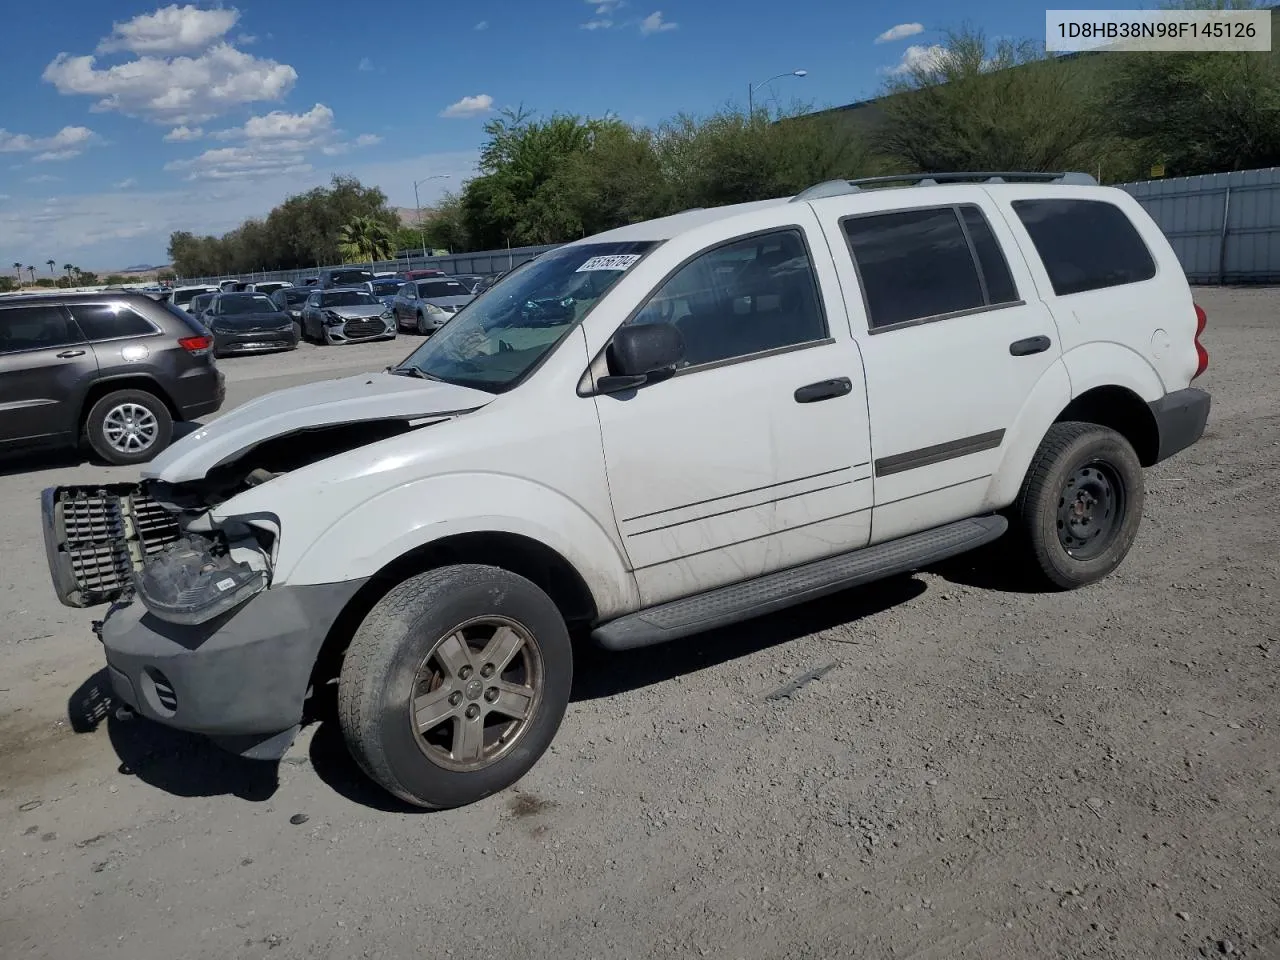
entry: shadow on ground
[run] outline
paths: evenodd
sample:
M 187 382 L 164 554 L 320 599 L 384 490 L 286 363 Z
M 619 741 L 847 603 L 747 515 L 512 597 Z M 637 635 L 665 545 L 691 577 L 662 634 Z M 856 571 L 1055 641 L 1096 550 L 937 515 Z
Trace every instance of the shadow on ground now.
M 953 584 L 1002 593 L 1029 594 L 1044 592 L 1044 587 L 1036 584 L 1030 574 L 1027 557 L 1021 554 L 1006 535 L 995 542 L 945 560 L 928 568 L 927 572 L 934 574 Z
M 107 672 L 104 668 L 85 681 L 68 700 L 68 718 L 73 730 L 79 733 L 93 732 L 105 725 L 110 743 L 121 762 L 118 772 L 137 777 L 146 783 L 169 794 L 182 797 L 205 797 L 229 795 L 257 803 L 273 796 L 279 785 L 277 763 L 245 760 L 225 752 L 200 736 L 171 729 L 139 717 L 127 720 L 118 719 L 115 714 L 118 704 L 112 696 Z
M 585 641 L 577 642 L 573 701 L 584 701 L 605 697 L 683 676 L 783 643 L 856 621 L 913 600 L 927 589 L 923 581 L 905 575 L 833 595 L 737 625 L 703 633 L 659 647 L 619 653 L 604 652 Z M 73 730 L 84 733 L 106 726 L 111 744 L 121 761 L 121 771 L 175 796 L 192 797 L 231 795 L 254 802 L 270 799 L 279 787 L 279 765 L 273 762 L 243 760 L 222 750 L 199 736 L 176 731 L 138 717 L 125 721 L 118 719 L 105 668 L 92 676 L 69 698 L 68 713 Z M 356 765 L 345 745 L 336 714 L 336 686 L 323 686 L 308 706 L 308 717 L 317 722 L 305 757 L 296 750 L 282 762 L 289 764 L 310 763 L 318 778 L 338 794 L 359 805 L 387 813 L 428 812 L 398 800 L 370 781 Z

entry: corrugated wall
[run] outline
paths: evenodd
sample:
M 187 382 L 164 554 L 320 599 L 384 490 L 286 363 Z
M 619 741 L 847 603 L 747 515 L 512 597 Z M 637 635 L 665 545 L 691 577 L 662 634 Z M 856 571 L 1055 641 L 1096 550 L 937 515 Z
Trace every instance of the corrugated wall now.
M 1170 240 L 1190 281 L 1197 284 L 1280 283 L 1280 168 L 1272 168 L 1140 182 L 1120 185 L 1143 205 Z

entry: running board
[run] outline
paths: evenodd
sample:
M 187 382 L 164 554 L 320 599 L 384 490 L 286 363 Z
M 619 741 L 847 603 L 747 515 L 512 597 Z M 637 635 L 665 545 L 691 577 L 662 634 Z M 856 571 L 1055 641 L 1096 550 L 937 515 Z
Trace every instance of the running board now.
M 925 567 L 996 540 L 1007 530 L 1008 522 L 1003 516 L 993 515 L 964 520 L 836 556 L 641 610 L 601 625 L 592 631 L 592 638 L 603 648 L 618 651 L 653 645 L 754 618 L 845 589 Z

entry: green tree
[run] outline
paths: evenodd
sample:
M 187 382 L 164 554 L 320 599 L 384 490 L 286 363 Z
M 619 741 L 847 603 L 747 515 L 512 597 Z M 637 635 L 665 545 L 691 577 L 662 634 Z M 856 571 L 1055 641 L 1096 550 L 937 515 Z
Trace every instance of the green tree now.
M 886 82 L 882 124 L 875 139 L 877 147 L 887 156 L 920 172 L 1004 170 L 1093 170 L 1104 151 L 1105 130 L 1102 116 L 1089 93 L 1089 80 L 1096 74 L 1083 58 L 1055 58 L 1047 54 L 1041 42 L 1007 40 L 991 43 L 982 31 L 965 28 L 948 33 L 944 44 Z
M 394 255 L 393 235 L 386 223 L 371 216 L 360 216 L 352 219 L 340 229 L 338 244 L 344 262 L 366 261 L 371 263 L 391 259 Z
M 46 262 L 50 272 L 50 276 L 53 277 L 54 275 L 54 269 L 56 262 L 54 259 L 50 258 Z

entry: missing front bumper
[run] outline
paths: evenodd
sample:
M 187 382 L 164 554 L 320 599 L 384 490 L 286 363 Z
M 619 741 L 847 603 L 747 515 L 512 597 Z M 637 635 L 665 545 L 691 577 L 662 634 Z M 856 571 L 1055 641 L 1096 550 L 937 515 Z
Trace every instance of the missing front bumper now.
M 42 521 L 48 565 L 58 601 L 69 607 L 81 608 L 113 601 L 131 592 L 133 576 L 146 560 L 180 538 L 178 517 L 144 494 L 139 484 L 101 484 L 47 488 L 41 494 Z

